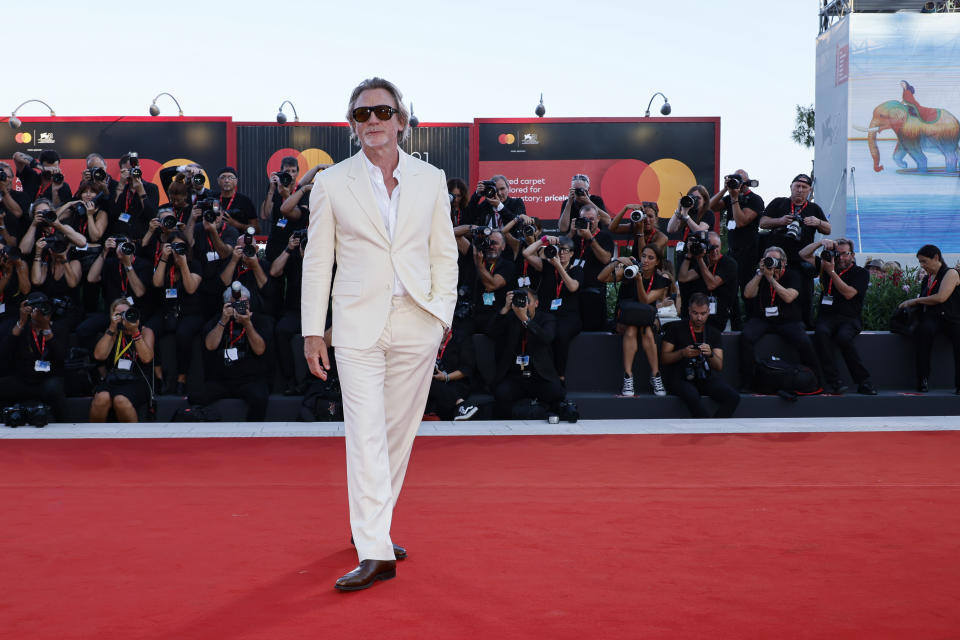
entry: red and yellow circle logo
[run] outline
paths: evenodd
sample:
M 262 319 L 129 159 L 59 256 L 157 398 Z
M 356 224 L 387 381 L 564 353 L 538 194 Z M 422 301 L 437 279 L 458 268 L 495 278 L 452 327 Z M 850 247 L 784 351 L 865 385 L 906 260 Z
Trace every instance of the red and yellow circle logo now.
M 516 137 L 512 134 L 508 133 L 506 134 L 502 134 L 498 136 L 498 142 L 501 144 L 512 144 L 516 141 Z
M 20 132 L 15 135 L 15 142 L 25 144 L 32 142 L 33 138 L 31 134 L 27 132 Z
M 600 192 L 605 202 L 639 203 L 646 201 L 657 202 L 660 217 L 669 218 L 676 208 L 679 198 L 697 183 L 694 174 L 687 165 L 677 159 L 663 158 L 648 164 L 639 160 L 632 159 L 622 160 L 611 166 L 603 175 Z

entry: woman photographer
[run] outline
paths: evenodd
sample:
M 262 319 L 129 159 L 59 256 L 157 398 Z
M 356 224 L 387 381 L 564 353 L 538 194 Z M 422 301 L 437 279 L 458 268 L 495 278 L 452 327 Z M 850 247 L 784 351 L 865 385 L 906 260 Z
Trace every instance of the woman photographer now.
M 523 255 L 527 263 L 540 274 L 537 294 L 539 301 L 538 311 L 551 313 L 557 320 L 553 348 L 554 364 L 561 381 L 565 384 L 565 373 L 571 341 L 581 332 L 581 323 L 578 292 L 583 281 L 584 274 L 582 266 L 570 266 L 574 248 L 574 241 L 568 237 L 543 236 L 540 241 L 530 245 L 524 250 Z
M 104 381 L 94 392 L 89 414 L 89 422 L 105 422 L 112 408 L 119 422 L 137 422 L 139 409 L 150 401 L 151 391 L 149 380 L 150 370 L 154 357 L 155 338 L 151 328 L 141 326 L 139 310 L 131 306 L 125 298 L 119 298 L 111 303 L 109 311 L 110 325 L 94 347 L 94 359 L 105 363 L 107 371 Z
M 109 198 L 106 185 L 100 182 L 91 182 L 87 181 L 81 183 L 77 191 L 79 199 L 66 203 L 57 210 L 57 217 L 63 220 L 85 237 L 88 243 L 97 244 L 102 241 L 108 225 L 108 217 Z
M 624 375 L 621 396 L 633 396 L 635 392 L 632 371 L 634 359 L 638 349 L 638 335 L 648 362 L 651 373 L 650 383 L 655 395 L 664 396 L 666 392 L 659 369 L 657 345 L 654 329 L 657 319 L 657 304 L 666 298 L 671 285 L 670 280 L 657 272 L 663 261 L 662 254 L 651 244 L 641 250 L 639 264 L 632 258 L 625 257 L 612 260 L 597 277 L 604 282 L 621 282 L 616 314 L 618 331 L 622 336 L 622 344 Z
M 630 233 L 633 237 L 631 256 L 638 256 L 643 248 L 649 244 L 653 244 L 661 254 L 665 253 L 668 241 L 667 235 L 658 229 L 659 209 L 657 202 L 644 202 L 640 205 L 636 204 L 629 204 L 624 206 L 611 222 L 609 230 L 613 233 Z M 642 216 L 639 221 L 634 219 L 633 211 L 641 212 Z M 623 218 L 630 214 L 625 222 Z
M 31 280 L 34 290 L 40 290 L 50 298 L 53 309 L 53 319 L 56 324 L 63 323 L 67 334 L 71 333 L 84 317 L 80 301 L 80 285 L 82 281 L 82 270 L 80 261 L 70 255 L 71 243 L 57 234 L 38 240 L 35 245 L 34 256 L 31 271 Z
M 469 218 L 466 208 L 470 197 L 470 193 L 466 183 L 460 178 L 454 177 L 447 180 L 448 193 L 451 197 L 450 205 L 451 213 L 451 220 L 454 227 L 464 224 L 476 224 L 473 220 Z
M 926 274 L 921 284 L 920 296 L 900 303 L 899 308 L 919 307 L 919 323 L 915 331 L 917 384 L 919 392 L 927 392 L 929 387 L 930 361 L 934 337 L 939 332 L 944 332 L 952 343 L 954 361 L 956 394 L 960 395 L 960 291 L 958 287 L 960 276 L 956 269 L 948 267 L 944 262 L 940 249 L 933 245 L 923 245 L 916 254 L 921 267 Z

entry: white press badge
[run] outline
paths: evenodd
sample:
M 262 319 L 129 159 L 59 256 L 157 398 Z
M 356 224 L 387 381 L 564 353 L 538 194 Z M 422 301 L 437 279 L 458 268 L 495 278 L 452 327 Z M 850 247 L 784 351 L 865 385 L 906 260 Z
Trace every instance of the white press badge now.
M 678 241 L 675 248 L 675 252 L 683 252 L 685 246 L 685 242 L 681 241 Z
M 0 303 L 0 314 L 1 314 L 5 313 L 5 303 Z
M 231 361 L 231 362 L 239 360 L 238 352 L 237 348 L 233 348 L 226 348 L 224 351 L 224 356 L 225 360 Z
M 822 297 L 822 304 L 826 306 L 832 306 L 833 304 L 833 297 L 832 295 L 824 294 Z
M 713 296 L 708 297 L 709 307 L 709 312 L 712 316 L 717 314 L 717 298 Z
M 165 299 L 176 299 L 178 296 L 178 288 L 169 288 L 165 290 Z
M 525 367 L 529 365 L 529 355 L 518 355 L 516 359 L 516 364 L 522 367 Z
M 34 370 L 37 372 L 51 372 L 51 365 L 49 361 L 40 360 L 36 360 Z
M 121 358 L 117 363 L 118 369 L 125 371 L 129 371 L 132 369 L 133 361 L 125 358 Z
M 118 218 L 120 222 L 125 223 L 129 223 L 131 216 L 129 213 L 121 213 Z
M 523 276 L 517 279 L 518 287 L 527 287 L 531 286 L 531 281 L 529 276 Z
M 736 228 L 736 221 L 734 220 L 729 220 L 727 223 L 727 229 L 730 230 L 735 230 Z
M 282 229 L 286 227 L 288 223 L 288 219 L 284 218 L 279 218 L 281 219 L 277 220 L 276 227 L 280 228 Z
M 560 308 L 563 302 L 562 298 L 556 298 L 558 299 L 553 299 L 551 302 L 550 311 L 554 311 Z
M 127 296 L 125 299 L 128 305 L 132 306 L 134 305 L 134 301 L 132 297 L 131 296 Z
M 220 257 L 217 251 L 210 251 L 206 252 L 206 260 L 209 262 L 216 261 L 220 259 Z
M 765 308 L 765 317 L 777 317 L 779 314 L 779 310 L 777 306 L 771 306 Z
M 585 260 L 583 259 L 575 259 L 574 261 L 573 259 L 572 267 L 581 267 L 585 266 Z

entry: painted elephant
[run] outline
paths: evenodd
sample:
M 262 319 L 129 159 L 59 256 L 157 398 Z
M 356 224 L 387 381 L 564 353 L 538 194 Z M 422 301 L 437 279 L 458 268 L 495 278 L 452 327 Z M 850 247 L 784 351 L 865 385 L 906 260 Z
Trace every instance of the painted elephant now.
M 878 132 L 888 129 L 893 130 L 898 140 L 893 155 L 894 162 L 901 168 L 906 168 L 905 155 L 909 155 L 916 163 L 919 172 L 927 172 L 927 160 L 924 150 L 937 151 L 943 155 L 945 160 L 945 171 L 950 172 L 956 171 L 958 166 L 958 141 L 960 141 L 960 124 L 955 116 L 945 109 L 936 109 L 937 118 L 930 122 L 923 121 L 908 105 L 892 99 L 879 105 L 874 109 L 869 128 L 863 130 L 868 133 L 868 143 L 875 171 L 882 171 L 884 167 L 880 163 L 879 152 L 876 141 Z

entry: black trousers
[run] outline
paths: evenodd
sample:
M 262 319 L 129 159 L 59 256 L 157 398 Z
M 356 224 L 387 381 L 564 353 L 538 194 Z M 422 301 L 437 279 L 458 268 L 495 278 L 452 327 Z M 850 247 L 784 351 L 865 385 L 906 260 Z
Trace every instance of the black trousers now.
M 680 397 L 694 418 L 728 418 L 732 416 L 740 402 L 740 394 L 719 376 L 712 373 L 705 381 L 688 382 L 679 374 L 671 375 L 666 382 L 670 392 Z M 710 398 L 719 406 L 712 415 L 708 410 L 703 398 L 705 396 Z
M 810 368 L 815 374 L 820 385 L 823 381 L 823 376 L 820 364 L 814 347 L 801 322 L 774 323 L 764 318 L 758 318 L 754 317 L 747 320 L 741 333 L 740 346 L 740 362 L 741 384 L 747 386 L 752 386 L 754 370 L 756 361 L 755 350 L 756 343 L 767 333 L 775 333 L 797 350 L 802 363 Z
M 241 399 L 246 401 L 248 408 L 246 421 L 263 421 L 266 415 L 266 411 L 269 395 L 269 389 L 266 380 L 251 380 L 243 381 L 221 380 L 212 380 L 206 379 L 203 384 L 202 388 L 189 392 L 188 399 L 191 404 L 208 405 L 220 399 L 231 398 Z
M 934 338 L 939 331 L 947 335 L 952 344 L 954 360 L 955 380 L 955 388 L 960 390 L 960 324 L 946 319 L 942 315 L 926 312 L 921 315 L 921 319 L 914 336 L 916 345 L 916 373 L 918 378 L 929 378 L 931 366 L 931 355 Z
M 443 420 L 452 420 L 456 416 L 457 404 L 457 399 L 465 399 L 469 393 L 469 389 L 468 385 L 461 381 L 444 382 L 439 380 L 432 380 L 427 402 L 428 406 L 432 406 L 439 417 Z
M 604 331 L 607 327 L 606 298 L 606 287 L 602 286 L 599 288 L 591 288 L 585 289 L 581 288 L 579 292 L 579 302 L 582 331 Z
M 536 399 L 547 406 L 551 411 L 557 411 L 559 404 L 565 399 L 565 392 L 559 381 L 550 381 L 534 373 L 528 378 L 523 378 L 519 372 L 515 373 L 511 372 L 497 384 L 494 391 L 495 403 L 494 408 L 495 416 L 499 419 L 511 419 L 513 403 L 524 398 Z
M 553 344 L 554 361 L 557 372 L 561 376 L 565 376 L 565 372 L 569 354 L 570 345 L 574 338 L 581 332 L 582 322 L 579 315 L 567 314 L 555 314 L 557 320 L 556 325 L 555 336 Z
M 285 381 L 295 381 L 294 353 L 292 343 L 293 337 L 301 333 L 302 328 L 300 312 L 288 311 L 276 322 L 276 357 L 281 374 Z
M 869 379 L 869 373 L 863 364 L 855 344 L 855 339 L 861 331 L 860 319 L 831 314 L 826 315 L 822 314 L 815 325 L 814 342 L 826 381 L 831 382 L 841 379 L 836 362 L 835 351 L 839 350 L 854 381 L 858 385 Z
M 0 378 L 0 404 L 13 404 L 17 402 L 27 401 L 42 402 L 50 405 L 56 421 L 62 421 L 65 416 L 65 400 L 64 381 L 61 376 L 50 375 L 41 379 L 32 379 L 19 376 L 9 376 Z
M 194 351 L 192 347 L 194 338 L 199 336 L 202 343 L 204 336 L 200 335 L 205 321 L 202 315 L 182 315 L 174 322 L 165 322 L 162 313 L 157 313 L 147 321 L 146 325 L 154 331 L 157 347 L 157 355 L 159 356 L 159 342 L 162 337 L 171 333 L 175 334 L 176 350 L 176 375 L 188 374 Z M 165 375 L 170 375 L 168 366 L 164 366 Z M 155 364 L 160 363 L 160 358 L 156 357 Z

